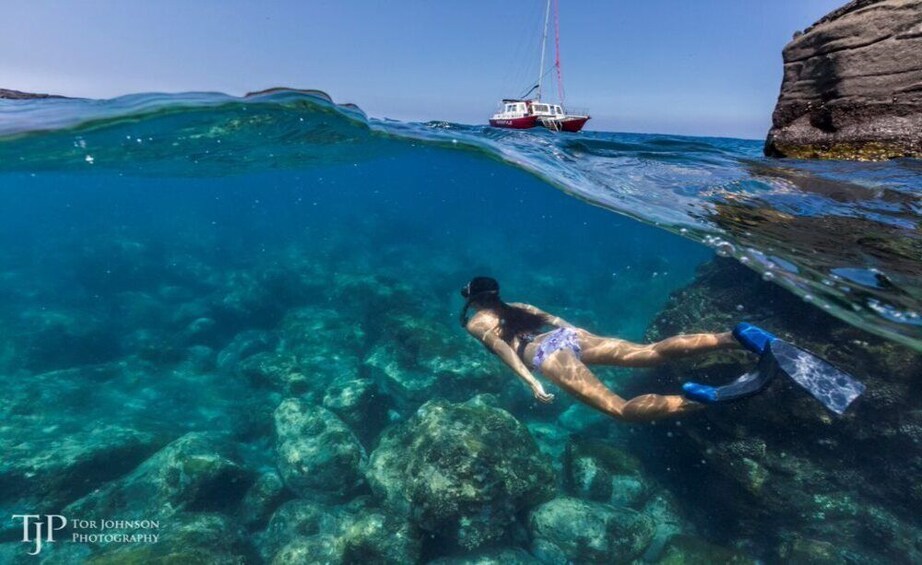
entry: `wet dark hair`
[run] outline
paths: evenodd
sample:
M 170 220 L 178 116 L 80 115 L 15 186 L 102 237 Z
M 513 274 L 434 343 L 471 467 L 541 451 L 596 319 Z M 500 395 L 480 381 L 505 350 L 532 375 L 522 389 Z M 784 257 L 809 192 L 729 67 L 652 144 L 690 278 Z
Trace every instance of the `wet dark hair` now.
M 490 277 L 478 276 L 470 280 L 460 291 L 462 297 L 465 298 L 465 303 L 460 313 L 460 325 L 465 328 L 469 319 L 467 314 L 471 304 L 474 300 L 481 300 L 491 296 L 499 302 L 499 282 Z
M 486 301 L 495 301 L 495 305 L 501 320 L 501 339 L 508 342 L 517 334 L 535 331 L 539 329 L 545 322 L 543 317 L 520 308 L 509 305 L 502 301 L 499 296 L 500 285 L 494 278 L 479 276 L 472 279 L 461 290 L 461 294 L 466 300 L 460 314 L 460 324 L 465 328 L 469 319 L 467 315 L 470 306 L 475 300 Z

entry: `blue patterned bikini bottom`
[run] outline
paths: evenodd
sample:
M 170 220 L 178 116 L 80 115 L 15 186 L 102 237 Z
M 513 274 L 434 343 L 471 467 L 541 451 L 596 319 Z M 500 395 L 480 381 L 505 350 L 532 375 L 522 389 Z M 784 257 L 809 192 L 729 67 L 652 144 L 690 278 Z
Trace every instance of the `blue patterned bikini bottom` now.
M 576 330 L 572 328 L 559 328 L 546 336 L 538 346 L 534 356 L 532 365 L 539 370 L 544 361 L 552 354 L 562 349 L 567 349 L 571 351 L 579 358 L 581 355 L 581 351 Z

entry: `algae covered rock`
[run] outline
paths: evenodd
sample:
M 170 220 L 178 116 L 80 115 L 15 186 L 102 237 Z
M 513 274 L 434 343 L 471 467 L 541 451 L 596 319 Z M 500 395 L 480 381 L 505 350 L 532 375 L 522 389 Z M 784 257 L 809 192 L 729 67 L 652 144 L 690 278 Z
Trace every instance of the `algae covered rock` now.
M 368 478 L 374 492 L 381 497 L 389 510 L 407 516 L 420 527 L 464 548 L 472 549 L 502 538 L 518 513 L 553 496 L 555 480 L 549 461 L 539 450 L 525 427 L 507 412 L 475 400 L 460 404 L 438 401 L 428 402 L 408 421 L 387 431 L 369 460 Z
M 756 565 L 758 561 L 737 550 L 714 545 L 698 538 L 682 535 L 672 538 L 662 558 L 656 562 L 660 565 L 709 565 L 717 563 L 731 565 Z M 818 563 L 810 560 L 803 561 L 794 560 L 793 562 Z
M 468 553 L 459 556 L 445 557 L 428 562 L 427 565 L 537 565 L 542 562 L 523 549 L 519 548 L 491 548 Z
M 0 465 L 0 510 L 12 515 L 26 508 L 35 513 L 55 512 L 65 505 L 89 493 L 115 478 L 130 471 L 155 451 L 162 443 L 152 434 L 114 426 L 101 426 L 87 431 L 68 434 L 50 433 L 36 437 L 32 432 L 28 440 L 11 433 L 4 433 L 0 443 L 3 455 Z M 18 528 L 11 523 L 0 530 L 4 531 L 9 527 Z
M 271 471 L 262 474 L 252 485 L 243 498 L 241 506 L 241 515 L 246 526 L 250 528 L 255 528 L 265 524 L 273 512 L 288 498 L 292 496 L 285 486 L 278 473 Z
M 233 446 L 223 437 L 217 434 L 189 433 L 167 445 L 126 476 L 103 487 L 66 507 L 62 514 L 76 516 L 116 516 L 120 519 L 134 519 L 138 520 L 165 519 L 180 511 L 225 511 L 234 509 L 253 481 L 251 473 L 239 464 Z
M 422 317 L 401 313 L 384 315 L 381 322 L 387 333 L 372 348 L 365 360 L 365 367 L 383 391 L 391 397 L 398 408 L 405 411 L 413 411 L 431 398 L 443 398 L 454 401 L 462 401 L 478 393 L 498 393 L 515 383 L 515 377 L 503 378 L 503 370 L 498 363 L 471 340 L 459 339 L 456 327 Z
M 654 526 L 651 519 L 643 514 L 627 508 L 617 508 L 606 504 L 596 503 L 568 497 L 555 499 L 538 507 L 529 514 L 528 527 L 532 542 L 532 553 L 545 563 L 628 563 L 642 555 L 654 537 Z
M 363 482 L 362 470 L 366 459 L 365 451 L 354 434 L 334 413 L 322 407 L 310 405 L 300 399 L 287 399 L 280 404 L 275 413 L 275 426 L 277 441 L 278 467 L 285 484 L 295 492 L 305 496 L 322 495 L 341 497 L 353 493 Z
M 573 493 L 580 498 L 609 503 L 618 506 L 635 506 L 647 497 L 651 488 L 643 476 L 641 462 L 627 453 L 597 440 L 584 440 L 574 439 L 567 445 L 566 465 L 568 485 Z
M 368 504 L 368 500 L 361 497 L 345 505 L 330 505 L 302 500 L 289 501 L 280 507 L 272 517 L 265 532 L 261 537 L 260 549 L 265 561 L 275 563 L 311 562 L 318 563 L 413 563 L 419 560 L 421 541 L 417 530 L 405 518 L 383 512 Z
M 385 513 L 376 512 L 364 515 L 345 529 L 341 537 L 343 552 L 343 561 L 347 563 L 414 563 L 419 560 L 421 549 L 421 541 L 415 527 L 405 520 Z
M 390 405 L 389 398 L 382 393 L 373 379 L 360 378 L 358 379 L 342 379 L 338 380 L 328 387 L 323 398 L 323 406 L 336 414 L 347 424 L 366 445 L 370 444 L 384 428 L 388 420 L 388 412 Z
M 89 565 L 141 565 L 154 563 L 175 564 L 243 565 L 257 561 L 257 554 L 233 519 L 223 515 L 210 513 L 183 513 L 175 515 L 157 531 L 159 538 L 156 543 L 119 544 L 115 543 L 98 547 L 94 553 L 81 562 Z

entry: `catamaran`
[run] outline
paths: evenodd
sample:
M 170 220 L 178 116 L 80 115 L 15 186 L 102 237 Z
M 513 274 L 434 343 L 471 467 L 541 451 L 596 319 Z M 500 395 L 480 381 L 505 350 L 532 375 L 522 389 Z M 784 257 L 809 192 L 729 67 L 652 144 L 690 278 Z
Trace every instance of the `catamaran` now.
M 542 126 L 553 131 L 579 132 L 590 118 L 588 112 L 575 110 L 568 114 L 563 104 L 563 87 L 559 43 L 559 22 L 557 6 L 557 0 L 554 0 L 555 52 L 555 65 L 557 76 L 559 103 L 542 102 L 542 84 L 544 76 L 549 73 L 545 70 L 545 60 L 547 40 L 551 9 L 551 0 L 548 0 L 545 13 L 538 82 L 520 98 L 502 100 L 500 110 L 489 119 L 490 126 L 517 129 L 526 129 L 538 126 Z M 534 92 L 536 97 L 528 98 Z

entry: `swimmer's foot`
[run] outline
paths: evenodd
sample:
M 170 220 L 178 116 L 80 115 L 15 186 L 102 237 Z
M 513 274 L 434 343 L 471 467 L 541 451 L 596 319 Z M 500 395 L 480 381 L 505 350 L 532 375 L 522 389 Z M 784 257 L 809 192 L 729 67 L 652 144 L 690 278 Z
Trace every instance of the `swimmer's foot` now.
M 737 400 L 757 394 L 766 388 L 777 372 L 777 365 L 772 355 L 762 355 L 756 368 L 746 373 L 730 383 L 717 387 L 691 382 L 683 384 L 683 390 L 686 398 L 705 404 L 712 404 Z

